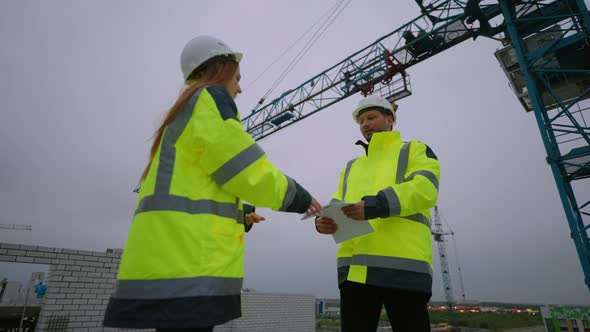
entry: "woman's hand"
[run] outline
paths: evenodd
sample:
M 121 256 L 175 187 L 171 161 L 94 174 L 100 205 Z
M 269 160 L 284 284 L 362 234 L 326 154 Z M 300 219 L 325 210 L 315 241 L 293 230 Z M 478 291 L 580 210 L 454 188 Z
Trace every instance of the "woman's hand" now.
M 245 215 L 245 224 L 249 226 L 253 224 L 253 223 L 257 223 L 265 220 L 265 218 L 259 215 L 254 212 L 252 212 Z
M 320 215 L 322 211 L 322 207 L 318 201 L 312 196 L 312 200 L 309 208 L 306 213 L 307 216 L 316 216 Z

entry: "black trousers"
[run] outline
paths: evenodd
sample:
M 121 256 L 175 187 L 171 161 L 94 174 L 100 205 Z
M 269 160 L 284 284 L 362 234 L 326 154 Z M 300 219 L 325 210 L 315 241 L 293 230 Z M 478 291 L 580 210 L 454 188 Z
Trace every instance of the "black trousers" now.
M 213 327 L 209 327 L 205 328 L 182 328 L 178 329 L 172 328 L 170 329 L 166 328 L 160 329 L 156 329 L 156 332 L 211 332 L 213 331 Z
M 371 286 L 354 282 L 346 281 L 340 285 L 340 298 L 341 322 L 342 332 L 373 332 L 377 330 L 380 314 L 384 304 L 390 323 L 394 332 L 431 332 L 427 304 L 430 298 L 429 294 Z

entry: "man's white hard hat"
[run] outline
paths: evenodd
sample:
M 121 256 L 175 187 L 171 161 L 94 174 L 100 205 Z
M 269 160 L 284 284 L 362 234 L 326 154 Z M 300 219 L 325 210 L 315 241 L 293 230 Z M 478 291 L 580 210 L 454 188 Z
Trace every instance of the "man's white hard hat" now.
M 388 111 L 392 114 L 394 121 L 396 120 L 396 111 L 398 107 L 394 102 L 390 102 L 386 99 L 380 96 L 374 95 L 370 95 L 360 100 L 358 104 L 356 109 L 352 113 L 355 122 L 358 122 L 358 119 L 360 112 L 368 108 L 379 108 Z
M 208 60 L 216 56 L 225 55 L 231 55 L 239 63 L 243 57 L 242 53 L 232 51 L 229 46 L 219 39 L 205 35 L 201 35 L 189 41 L 185 46 L 181 54 L 180 64 L 184 80 L 186 81 L 192 72 Z

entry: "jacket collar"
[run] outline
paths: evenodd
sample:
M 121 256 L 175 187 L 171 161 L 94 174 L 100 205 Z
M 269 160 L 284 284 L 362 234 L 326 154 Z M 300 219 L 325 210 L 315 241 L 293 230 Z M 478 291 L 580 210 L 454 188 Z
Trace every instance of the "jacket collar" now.
M 396 130 L 397 131 L 392 131 L 378 132 L 373 134 L 369 143 L 365 143 L 363 140 L 358 140 L 354 145 L 359 145 L 363 147 L 367 156 L 368 156 L 370 150 L 379 149 L 384 146 L 388 146 L 395 143 L 401 142 L 400 132 Z

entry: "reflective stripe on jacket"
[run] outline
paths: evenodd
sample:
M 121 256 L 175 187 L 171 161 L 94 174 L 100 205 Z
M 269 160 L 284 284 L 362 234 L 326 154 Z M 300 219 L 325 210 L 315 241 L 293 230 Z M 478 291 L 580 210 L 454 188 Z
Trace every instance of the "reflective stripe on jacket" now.
M 217 325 L 241 316 L 240 297 L 243 273 L 244 232 L 242 198 L 255 205 L 282 211 L 303 212 L 309 207 L 310 195 L 293 180 L 283 174 L 269 162 L 265 153 L 243 129 L 234 101 L 223 86 L 210 86 L 196 92 L 184 108 L 166 129 L 147 175 L 141 184 L 134 218 L 121 260 L 116 288 L 109 302 L 104 321 L 104 326 L 142 328 L 164 328 L 203 327 Z
M 369 220 L 374 230 L 373 233 L 343 242 L 338 251 L 338 272 L 339 284 L 347 280 L 376 286 L 421 292 L 430 294 L 432 286 L 432 256 L 430 222 L 430 210 L 436 204 L 440 174 L 439 162 L 434 154 L 427 146 L 417 141 L 402 142 L 398 131 L 374 133 L 368 146 L 367 154 L 349 162 L 341 173 L 338 191 L 334 194 L 333 199 L 354 203 L 359 201 L 365 196 L 381 195 L 385 197 L 389 208 L 389 217 Z

